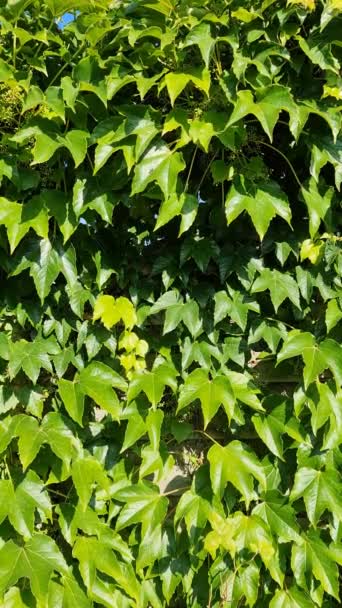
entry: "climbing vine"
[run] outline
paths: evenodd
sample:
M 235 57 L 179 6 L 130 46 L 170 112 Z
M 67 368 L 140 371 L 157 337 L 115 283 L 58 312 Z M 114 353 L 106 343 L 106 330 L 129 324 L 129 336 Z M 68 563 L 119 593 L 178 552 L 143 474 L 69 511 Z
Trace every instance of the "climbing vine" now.
M 342 0 L 77 0 L 10 0 L 0 2 L 0 453 L 0 604 L 6 608 L 267 608 L 339 607 L 342 524 L 342 379 L 341 118 Z

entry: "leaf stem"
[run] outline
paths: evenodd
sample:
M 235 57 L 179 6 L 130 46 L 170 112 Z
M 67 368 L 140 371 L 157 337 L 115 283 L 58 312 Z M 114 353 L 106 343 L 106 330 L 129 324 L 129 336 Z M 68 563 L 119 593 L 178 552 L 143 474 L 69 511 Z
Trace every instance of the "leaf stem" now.
M 73 55 L 69 61 L 62 65 L 60 69 L 57 72 L 48 85 L 48 87 L 53 85 L 55 81 L 56 81 L 66 68 L 67 66 L 71 64 L 74 60 L 80 53 L 83 49 L 85 45 L 86 44 L 82 44 L 76 51 Z
M 201 434 L 208 438 L 208 439 L 217 445 L 220 445 L 213 437 L 204 431 L 202 430 L 196 429 L 192 432 Z
M 300 188 L 302 188 L 302 184 L 299 179 L 295 170 L 292 164 L 286 155 L 274 146 L 268 143 L 261 140 L 259 140 L 255 142 L 255 143 L 263 145 L 271 149 L 279 154 L 286 161 L 292 172 Z
M 201 186 L 211 166 L 217 155 L 217 150 L 215 153 L 208 164 L 206 168 L 198 185 L 197 190 L 197 194 L 199 193 Z
M 189 169 L 185 185 L 184 191 L 187 192 L 188 187 L 191 174 L 196 156 L 198 148 L 197 144 L 196 146 L 193 153 Z

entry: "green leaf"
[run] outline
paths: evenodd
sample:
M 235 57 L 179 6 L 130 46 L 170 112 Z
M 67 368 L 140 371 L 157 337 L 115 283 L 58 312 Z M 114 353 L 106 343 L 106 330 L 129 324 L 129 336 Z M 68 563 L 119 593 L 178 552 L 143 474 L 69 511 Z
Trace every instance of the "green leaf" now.
M 281 495 L 276 492 L 269 492 L 265 494 L 263 502 L 261 502 L 254 508 L 252 513 L 257 515 L 265 521 L 274 536 L 282 543 L 295 542 L 300 543 L 301 539 L 298 525 L 296 521 L 296 511 L 288 504 L 286 504 L 285 500 Z
M 97 483 L 101 489 L 108 490 L 109 482 L 106 474 L 102 467 L 101 463 L 95 459 L 90 457 L 77 458 L 73 463 L 71 472 L 76 491 L 78 495 L 80 503 L 80 507 L 82 511 L 85 511 L 88 506 L 89 501 L 93 492 L 93 485 Z
M 39 338 L 32 342 L 28 342 L 22 339 L 15 342 L 10 345 L 9 356 L 9 362 L 8 369 L 10 378 L 14 378 L 21 368 L 34 384 L 36 383 L 42 367 L 49 372 L 52 372 L 52 367 L 49 354 L 55 354 L 59 352 L 59 348 L 56 343 L 49 340 L 44 340 Z
M 207 95 L 209 95 L 210 85 L 210 71 L 206 68 L 200 70 L 196 68 L 187 70 L 186 72 L 170 72 L 165 75 L 164 80 L 164 84 L 167 88 L 170 99 L 173 106 L 177 98 L 190 82 L 203 91 Z
M 20 478 L 14 486 L 12 480 L 1 480 L 0 484 L 2 499 L 3 500 L 0 516 L 1 521 L 7 516 L 14 529 L 26 539 L 30 538 L 34 532 L 35 516 L 35 511 L 38 510 L 41 520 L 46 523 L 52 516 L 52 506 L 48 495 L 43 484 L 37 474 L 33 471 L 29 471 L 22 480 Z
M 248 506 L 251 500 L 255 498 L 256 494 L 254 487 L 253 476 L 264 488 L 266 484 L 265 472 L 253 451 L 239 441 L 234 440 L 224 447 L 216 444 L 211 447 L 208 452 L 208 458 L 210 465 L 210 473 L 211 481 L 214 493 L 222 497 L 227 483 L 229 482 L 237 488 L 242 495 L 244 500 Z
M 166 385 L 169 386 L 174 393 L 177 388 L 176 371 L 173 366 L 166 363 L 162 363 L 151 371 L 146 371 L 135 373 L 128 389 L 127 398 L 128 402 L 134 400 L 141 392 L 145 393 L 149 401 L 153 406 L 157 406 L 161 402 Z
M 4 198 L 0 198 L 1 211 L 0 212 L 0 223 L 6 226 L 10 248 L 12 253 L 23 238 L 31 228 L 42 238 L 47 239 L 48 235 L 48 216 L 40 201 L 34 198 L 23 205 L 10 201 Z
M 178 174 L 186 167 L 181 153 L 177 152 L 173 152 L 165 145 L 160 143 L 151 147 L 138 164 L 136 165 L 132 184 L 131 196 L 135 195 L 144 191 L 150 182 L 157 182 L 164 195 L 167 200 L 176 190 Z
M 306 467 L 302 467 L 297 470 L 294 482 L 290 497 L 291 503 L 302 497 L 304 501 L 309 520 L 315 527 L 325 509 L 333 512 L 340 522 L 342 518 L 342 500 L 340 490 L 340 485 L 341 481 L 337 473 L 331 470 L 325 471 L 318 471 L 314 469 Z
M 330 550 L 326 543 L 321 540 L 317 532 L 313 530 L 309 530 L 308 534 L 302 535 L 302 544 L 293 544 L 292 548 L 291 565 L 298 584 L 305 589 L 307 585 L 306 582 L 307 578 L 313 575 L 322 586 L 323 589 L 338 600 L 339 598 L 338 569 L 333 551 Z
M 140 586 L 136 578 L 131 564 L 126 564 L 116 558 L 113 552 L 110 548 L 105 546 L 95 538 L 83 536 L 79 536 L 73 548 L 73 555 L 79 561 L 82 578 L 91 595 L 97 597 L 96 591 L 98 584 L 95 578 L 97 570 L 111 578 L 131 597 L 137 602 L 139 602 L 140 592 Z M 102 594 L 96 598 L 99 600 Z
M 79 382 L 75 381 L 71 381 L 64 379 L 60 379 L 58 385 L 58 389 L 66 410 L 72 419 L 76 421 L 80 426 L 83 426 L 83 421 L 82 423 L 84 408 L 84 395 L 81 390 Z
M 242 176 L 236 178 L 228 193 L 225 204 L 226 214 L 228 225 L 234 221 L 239 215 L 245 211 L 250 215 L 254 226 L 261 240 L 263 239 L 269 227 L 271 221 L 277 214 L 291 226 L 291 210 L 289 206 L 287 198 L 276 182 L 259 183 L 256 187 Z
M 333 299 L 328 302 L 326 311 L 325 320 L 327 328 L 328 333 L 339 323 L 342 318 L 342 311 L 338 299 Z
M 184 48 L 194 45 L 198 46 L 204 62 L 207 68 L 209 67 L 209 63 L 211 54 L 215 43 L 215 39 L 211 35 L 210 24 L 202 22 L 191 30 L 185 39 L 183 47 Z
M 315 237 L 319 229 L 321 223 L 325 218 L 327 213 L 331 206 L 333 194 L 334 193 L 333 188 L 327 188 L 323 195 L 319 192 L 315 179 L 311 178 L 309 184 L 309 188 L 302 188 L 303 197 L 308 209 L 309 217 L 309 231 L 312 239 Z
M 65 145 L 68 149 L 74 159 L 75 167 L 77 167 L 84 161 L 87 151 L 87 140 L 89 136 L 89 132 L 78 130 L 70 130 L 67 134 L 64 139 Z
M 200 399 L 204 421 L 204 428 L 206 428 L 210 421 L 215 415 L 221 405 L 224 406 L 229 421 L 234 417 L 235 397 L 229 379 L 222 375 L 215 376 L 213 379 L 210 379 L 207 372 L 202 369 L 196 369 L 186 379 L 184 384 L 181 388 L 177 411 L 181 410 L 197 399 Z
M 59 255 L 48 239 L 42 239 L 39 244 L 39 253 L 32 262 L 30 266 L 30 273 L 32 277 L 39 297 L 42 304 L 50 292 L 51 287 L 59 275 L 61 268 Z
M 259 89 L 257 93 L 257 101 L 255 102 L 251 90 L 242 90 L 237 93 L 237 100 L 229 120 L 228 125 L 232 125 L 246 116 L 250 114 L 254 115 L 258 120 L 271 141 L 273 137 L 273 131 L 282 110 L 289 112 L 292 125 L 296 123 L 296 106 L 288 88 L 280 85 L 273 85 Z
M 327 339 L 317 345 L 312 334 L 298 330 L 292 330 L 288 334 L 278 355 L 277 359 L 278 363 L 287 359 L 301 355 L 305 363 L 304 374 L 304 383 L 306 388 L 318 377 L 321 372 L 328 368 L 330 368 L 337 381 L 340 385 L 342 381 L 342 349 L 333 339 Z
M 274 454 L 284 461 L 283 454 L 284 447 L 283 442 L 283 435 L 287 434 L 291 438 L 300 443 L 305 441 L 300 430 L 298 421 L 293 417 L 289 411 L 289 403 L 282 399 L 275 396 L 266 399 L 263 403 L 267 413 L 266 415 L 260 414 L 252 416 L 252 421 L 259 436 L 273 454 Z
M 116 525 L 116 530 L 120 530 L 130 525 L 138 523 L 142 523 L 142 535 L 144 536 L 147 529 L 155 527 L 163 522 L 167 511 L 168 499 L 160 494 L 156 487 L 146 482 L 140 482 L 139 484 L 133 485 L 118 491 L 115 495 L 115 499 L 125 504 L 119 514 Z
M 53 572 L 56 571 L 62 574 L 68 574 L 67 564 L 54 541 L 44 534 L 34 534 L 31 539 L 21 547 L 11 540 L 4 544 L 0 551 L 0 593 L 2 593 L 19 580 L 23 578 L 28 578 L 32 592 L 36 598 L 42 602 L 46 601 L 47 597 L 50 578 Z
M 277 270 L 271 270 L 267 268 L 261 271 L 260 275 L 254 282 L 252 288 L 252 293 L 262 292 L 268 290 L 270 291 L 271 300 L 276 313 L 279 307 L 287 298 L 298 308 L 300 308 L 299 290 L 296 282 L 293 277 L 286 273 L 282 273 Z
M 303 592 L 297 586 L 293 586 L 285 590 L 277 590 L 275 593 L 273 598 L 270 603 L 270 608 L 315 608 L 315 604 L 310 598 L 307 593 Z
M 214 321 L 215 325 L 228 316 L 244 331 L 246 329 L 248 317 L 248 312 L 251 310 L 257 313 L 260 312 L 259 304 L 254 300 L 252 300 L 239 292 L 229 288 L 228 292 L 230 295 L 223 291 L 216 292 L 215 297 Z
M 34 147 L 32 151 L 33 157 L 32 165 L 45 163 L 50 159 L 59 148 L 63 145 L 61 141 L 57 138 L 44 133 L 37 132 Z
M 101 319 L 106 328 L 109 329 L 121 320 L 122 320 L 128 329 L 133 327 L 136 323 L 136 314 L 132 302 L 123 296 L 116 299 L 112 296 L 106 295 L 99 295 L 96 301 L 94 309 L 93 320 Z
M 96 404 L 112 415 L 114 419 L 119 419 L 121 412 L 121 406 L 116 393 L 112 387 L 117 388 L 122 391 L 125 391 L 127 387 L 125 380 L 116 372 L 108 366 L 100 362 L 93 362 L 81 371 L 79 376 L 80 390 L 94 400 Z

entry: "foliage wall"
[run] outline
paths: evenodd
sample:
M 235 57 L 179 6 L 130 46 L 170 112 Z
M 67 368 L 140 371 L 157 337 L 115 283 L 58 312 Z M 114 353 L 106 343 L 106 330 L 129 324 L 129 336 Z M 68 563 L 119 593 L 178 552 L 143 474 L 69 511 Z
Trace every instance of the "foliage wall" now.
M 341 116 L 342 0 L 143 0 L 131 1 L 83 0 L 9 0 L 0 4 L 0 180 L 0 270 L 1 274 L 0 393 L 0 594 L 4 608 L 158 608 L 163 606 L 201 608 L 307 608 L 340 606 L 339 567 L 342 563 L 342 453 L 342 361 L 341 338 L 342 300 L 341 199 L 342 163 Z M 63 28 L 61 18 L 66 11 L 75 11 L 73 21 Z

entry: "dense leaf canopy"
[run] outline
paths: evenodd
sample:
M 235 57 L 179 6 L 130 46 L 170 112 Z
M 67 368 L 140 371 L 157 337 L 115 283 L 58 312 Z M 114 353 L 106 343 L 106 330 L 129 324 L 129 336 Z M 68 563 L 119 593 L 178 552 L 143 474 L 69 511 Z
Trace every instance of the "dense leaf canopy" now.
M 341 246 L 342 118 L 342 0 L 45 0 L 0 1 L 0 453 L 0 604 L 7 608 L 243 608 L 331 608 L 340 606 L 339 568 L 342 564 L 342 391 L 342 250 Z

